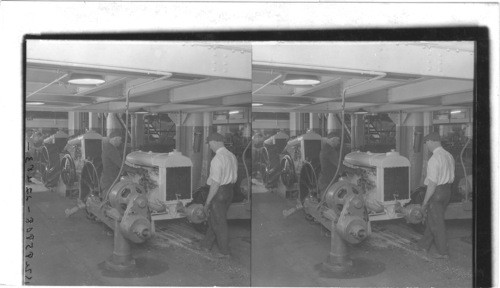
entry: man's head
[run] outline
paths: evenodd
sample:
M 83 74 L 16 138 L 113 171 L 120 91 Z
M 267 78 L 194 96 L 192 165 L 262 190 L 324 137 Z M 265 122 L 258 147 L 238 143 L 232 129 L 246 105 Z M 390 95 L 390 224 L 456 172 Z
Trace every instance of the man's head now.
M 340 137 L 338 133 L 336 132 L 329 132 L 326 138 L 326 143 L 332 146 L 333 147 L 338 147 L 340 144 Z
M 110 133 L 108 137 L 109 139 L 109 141 L 113 146 L 118 147 L 122 144 L 122 138 L 123 140 L 122 133 L 118 131 L 114 131 Z
M 434 151 L 436 148 L 441 146 L 441 138 L 438 132 L 432 132 L 425 136 L 423 140 L 424 144 L 430 152 Z
M 206 144 L 207 142 L 212 150 L 212 151 L 216 152 L 219 148 L 224 147 L 224 138 L 221 134 L 214 132 L 215 133 L 211 133 L 206 139 Z

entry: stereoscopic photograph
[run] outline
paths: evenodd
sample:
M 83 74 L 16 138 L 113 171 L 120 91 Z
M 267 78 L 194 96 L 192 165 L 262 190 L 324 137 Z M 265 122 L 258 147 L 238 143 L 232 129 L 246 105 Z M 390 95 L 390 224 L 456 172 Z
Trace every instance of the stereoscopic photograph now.
M 68 39 L 29 36 L 25 38 L 24 79 L 24 157 L 23 280 L 25 285 L 106 286 L 201 286 L 460 287 L 474 287 L 475 159 L 477 102 L 478 45 L 474 40 L 384 41 L 286 41 L 272 42 Z

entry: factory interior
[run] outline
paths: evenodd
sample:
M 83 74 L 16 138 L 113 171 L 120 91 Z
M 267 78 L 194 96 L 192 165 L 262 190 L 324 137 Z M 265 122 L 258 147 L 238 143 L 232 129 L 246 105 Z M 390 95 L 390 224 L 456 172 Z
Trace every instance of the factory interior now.
M 474 41 L 308 42 L 201 42 L 26 39 L 25 64 L 25 112 L 24 231 L 26 263 L 23 282 L 28 285 L 107 286 L 206 286 L 469 287 L 473 286 L 474 154 L 475 68 L 476 47 Z M 436 246 L 424 252 L 418 244 L 426 228 L 428 216 L 425 207 L 427 165 L 433 153 L 427 147 L 425 137 L 431 133 L 438 134 L 442 147 L 454 158 L 454 175 L 449 202 L 444 213 L 448 253 L 445 258 L 436 257 Z M 210 187 L 210 168 L 214 154 L 209 136 L 216 132 L 224 137 L 223 146 L 237 158 L 237 176 L 226 215 L 230 255 L 226 258 L 217 244 L 209 252 L 199 247 L 212 222 L 204 206 Z M 122 160 L 118 175 L 107 189 L 102 185 L 104 151 L 116 134 L 125 136 L 117 149 Z

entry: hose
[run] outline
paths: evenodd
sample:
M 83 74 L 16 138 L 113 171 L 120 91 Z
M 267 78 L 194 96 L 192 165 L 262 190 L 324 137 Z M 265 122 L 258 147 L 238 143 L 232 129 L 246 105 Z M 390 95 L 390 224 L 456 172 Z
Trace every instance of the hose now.
M 339 173 L 341 164 L 340 162 L 343 157 L 344 136 L 345 116 L 345 97 L 347 90 L 363 84 L 371 82 L 377 80 L 386 76 L 386 73 L 381 72 L 379 75 L 373 78 L 354 84 L 343 89 L 342 97 L 342 101 L 341 122 L 342 120 L 341 127 L 342 125 L 341 132 L 341 142 L 339 154 L 339 162 L 334 176 L 324 191 L 322 191 L 321 200 L 318 206 L 318 208 L 325 202 L 326 198 L 326 191 L 333 185 L 337 178 Z
M 126 116 L 125 124 L 126 124 L 125 128 L 126 130 L 124 131 L 128 131 L 129 127 L 128 128 L 129 118 L 129 103 L 130 93 L 132 89 L 148 84 L 159 81 L 164 79 L 169 78 L 173 75 L 171 74 L 167 74 L 167 75 L 157 78 L 151 81 L 145 82 L 129 88 L 127 91 L 126 96 L 126 103 L 125 108 L 126 108 L 125 112 Z M 124 168 L 126 157 L 127 140 L 128 140 L 127 134 L 125 134 L 124 144 L 123 145 L 122 162 L 120 168 L 120 170 L 117 176 L 110 187 L 109 187 L 101 204 L 101 207 L 105 204 L 109 197 L 108 196 L 112 188 L 119 180 Z
M 252 138 L 248 143 L 244 150 L 243 149 L 242 157 L 243 163 L 244 165 L 247 178 L 249 192 L 251 189 L 251 180 L 249 174 L 248 168 L 246 164 L 245 158 L 246 152 L 252 143 Z M 250 197 L 250 196 L 251 195 L 247 196 Z
M 465 199 L 467 200 L 467 198 L 469 190 L 469 183 L 467 175 L 465 166 L 463 160 L 463 154 L 471 139 L 472 138 L 466 137 L 468 138 L 467 141 L 461 151 L 460 155 L 461 163 L 463 170 L 466 183 Z

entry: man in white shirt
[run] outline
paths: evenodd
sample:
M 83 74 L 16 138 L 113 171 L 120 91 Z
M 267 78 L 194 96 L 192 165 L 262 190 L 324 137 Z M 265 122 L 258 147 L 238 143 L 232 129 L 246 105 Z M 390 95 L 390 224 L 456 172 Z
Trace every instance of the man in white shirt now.
M 436 258 L 440 258 L 444 259 L 448 258 L 448 253 L 446 237 L 446 231 L 444 219 L 444 215 L 451 196 L 451 185 L 454 179 L 455 162 L 452 155 L 441 147 L 441 139 L 439 133 L 433 132 L 424 137 L 424 144 L 433 154 L 428 161 L 426 177 L 424 183 L 427 187 L 425 197 L 422 206 L 427 215 L 426 222 L 426 227 L 424 235 L 417 245 L 421 248 L 428 252 L 434 242 L 438 253 L 433 256 Z
M 205 211 L 208 215 L 208 229 L 205 236 L 200 245 L 202 249 L 210 250 L 216 239 L 221 257 L 230 257 L 228 231 L 226 215 L 233 198 L 233 187 L 237 180 L 237 160 L 234 154 L 227 150 L 224 146 L 224 137 L 218 133 L 213 133 L 207 137 L 207 141 L 211 149 L 215 154 L 210 165 L 210 173 L 206 183 L 211 186 L 209 192 L 204 208 Z

